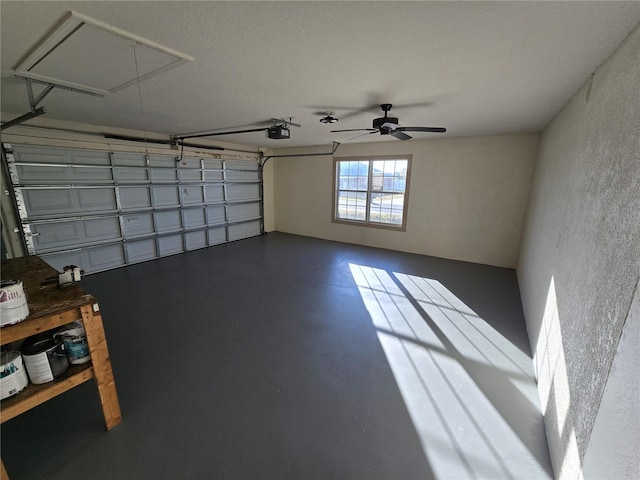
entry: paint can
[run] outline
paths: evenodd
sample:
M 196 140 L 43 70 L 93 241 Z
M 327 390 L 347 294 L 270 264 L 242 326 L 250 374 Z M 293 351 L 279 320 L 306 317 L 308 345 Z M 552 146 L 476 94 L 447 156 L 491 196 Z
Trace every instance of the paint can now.
M 0 401 L 11 397 L 23 391 L 28 386 L 28 380 L 26 371 L 20 353 L 16 351 L 4 351 L 0 353 Z
M 22 356 L 31 382 L 35 384 L 40 384 L 52 381 L 66 372 L 69 367 L 69 361 L 64 348 L 64 344 L 62 340 L 48 337 L 43 337 L 35 336 L 26 340 L 22 347 Z
M 27 299 L 23 289 L 23 285 L 22 281 L 10 280 L 4 280 L 0 282 L 0 327 L 12 325 L 20 322 L 26 319 L 29 314 Z
M 54 338 L 61 338 L 64 344 L 67 355 L 71 364 L 83 364 L 90 361 L 89 349 L 83 324 L 79 320 L 66 325 L 59 331 L 55 333 Z

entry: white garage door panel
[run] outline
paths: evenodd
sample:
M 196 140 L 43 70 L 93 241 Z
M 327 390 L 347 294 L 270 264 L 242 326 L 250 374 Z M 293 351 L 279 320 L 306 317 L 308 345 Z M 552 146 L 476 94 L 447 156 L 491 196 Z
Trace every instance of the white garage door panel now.
M 206 169 L 204 173 L 205 181 L 208 182 L 221 182 L 224 180 L 223 175 L 223 173 L 221 169 L 221 165 L 212 170 Z
M 26 166 L 19 166 L 18 171 L 21 179 L 39 183 L 66 182 L 70 182 L 73 178 L 73 169 L 66 167 L 47 167 L 49 168 Z
M 107 270 L 125 265 L 124 257 L 121 245 L 111 245 L 96 248 L 90 250 L 66 252 L 61 254 L 54 254 L 43 257 L 47 262 L 59 271 L 62 271 L 65 266 L 72 265 L 81 266 L 86 272 Z
M 185 227 L 189 228 L 207 225 L 206 224 L 205 208 L 191 208 L 189 209 L 185 209 L 183 212 Z
M 151 207 L 152 206 L 149 188 L 145 187 L 121 187 L 119 189 L 121 205 L 123 210 L 132 209 Z
M 141 213 L 139 214 L 123 215 L 123 225 L 125 238 L 131 238 L 138 237 L 142 235 L 154 234 L 154 222 L 152 214 L 147 214 Z
M 161 187 L 153 187 L 153 198 L 155 206 L 174 206 L 179 205 L 179 199 L 178 188 L 175 186 L 163 186 Z
M 13 156 L 16 162 L 28 162 L 32 164 L 51 164 L 50 166 L 30 165 L 17 165 L 20 180 L 24 181 L 49 183 L 66 181 L 71 183 L 88 179 L 111 181 L 112 175 L 109 166 L 109 158 L 106 152 L 87 152 L 79 153 L 68 150 L 44 151 L 40 147 L 26 146 Z M 74 163 L 88 165 L 84 168 L 74 167 Z
M 98 165 L 109 166 L 110 164 L 109 154 L 103 151 L 77 150 L 66 149 L 62 151 L 64 157 L 69 159 L 69 163 L 74 164 L 81 164 Z M 41 148 L 33 146 L 34 149 Z
M 156 223 L 157 231 L 160 233 L 179 230 L 181 227 L 181 219 L 180 212 L 176 210 L 177 211 L 159 212 L 156 214 L 157 224 Z
M 259 218 L 260 214 L 260 203 L 249 203 L 247 204 L 235 204 L 229 205 L 229 221 L 235 221 L 254 219 Z
M 259 181 L 259 175 L 258 171 L 248 171 L 232 170 L 227 172 L 226 179 L 229 181 Z
M 24 165 L 18 167 L 18 172 L 22 181 L 26 181 L 45 184 L 58 183 L 77 183 L 81 184 L 85 181 L 95 181 L 95 183 L 111 183 L 112 177 L 112 173 L 110 167 L 92 167 L 78 168 L 66 166 L 28 166 Z
M 203 181 L 203 174 L 201 168 L 201 159 L 193 158 L 187 158 L 178 164 L 179 168 L 178 172 L 179 174 L 179 178 L 183 181 Z
M 101 189 L 97 188 L 83 189 L 76 189 L 78 201 L 78 212 L 104 211 L 116 209 L 116 203 L 115 192 L 113 188 L 107 188 Z
M 81 246 L 87 244 L 103 243 L 110 240 L 113 241 L 120 239 L 120 230 L 117 218 L 103 218 L 99 219 L 70 221 L 55 223 L 34 224 L 32 232 L 36 234 L 34 237 L 34 242 L 38 251 L 47 251 L 53 249 L 60 249 Z
M 169 236 L 163 236 L 159 237 L 159 244 L 160 256 L 165 256 L 183 252 L 182 235 L 173 235 Z
M 120 168 L 116 167 L 114 170 L 114 174 L 115 178 L 119 183 L 134 182 L 145 182 L 147 179 L 147 172 L 146 168 Z
M 176 171 L 168 168 L 151 168 L 149 171 L 150 176 L 150 180 L 155 183 L 160 183 L 164 181 L 176 181 L 177 179 Z
M 97 183 L 112 183 L 112 172 L 111 168 L 68 168 L 71 172 L 71 174 L 74 180 L 81 180 L 91 181 Z M 99 182 L 102 180 L 104 182 Z
M 32 231 L 35 234 L 34 241 L 39 251 L 43 250 L 52 249 L 67 245 L 73 245 L 80 236 L 82 231 L 81 222 L 67 222 L 64 226 L 57 224 L 37 224 L 33 226 Z
M 109 156 L 107 152 L 100 151 L 82 150 L 63 149 L 25 145 L 21 145 L 15 149 L 13 155 L 16 162 L 45 163 L 72 164 L 109 165 Z
M 219 181 L 223 181 L 223 164 L 222 160 L 205 158 L 202 161 L 202 165 L 204 169 L 204 180 L 210 182 Z
M 74 202 L 71 197 L 76 196 L 76 192 L 66 189 L 29 189 L 23 191 L 23 198 L 27 211 L 31 217 L 35 216 L 59 213 L 64 214 L 65 212 L 72 211 Z
M 154 155 L 149 155 L 150 179 L 155 182 L 160 181 L 177 180 L 177 166 L 175 157 L 169 157 Z M 155 167 L 161 167 L 159 168 L 153 168 Z
M 106 218 L 86 220 L 82 222 L 84 229 L 85 236 L 89 241 L 119 238 L 120 232 L 118 219 L 114 217 Z
M 148 179 L 145 156 L 141 154 L 129 154 L 116 152 L 112 156 L 113 165 L 115 166 L 113 175 L 117 182 L 124 183 L 134 181 L 147 181 Z
M 208 203 L 218 203 L 224 201 L 224 189 L 222 185 L 205 185 L 205 195 Z
M 205 247 L 207 246 L 207 235 L 206 231 L 203 230 L 199 231 L 188 232 L 185 234 L 186 246 L 187 250 L 193 250 Z
M 51 151 L 43 150 L 37 147 L 26 146 L 22 146 L 20 150 L 14 152 L 14 157 L 16 162 L 20 162 L 27 161 L 33 163 L 67 164 L 71 162 L 66 160 L 68 152 L 63 150 Z
M 103 189 L 77 189 L 57 188 L 55 189 L 27 189 L 23 190 L 23 196 L 27 210 L 30 218 L 49 215 L 58 214 L 64 215 L 112 211 L 116 209 L 115 191 L 111 188 Z
M 107 246 L 104 246 L 97 248 L 90 249 L 85 252 L 88 257 L 88 263 L 84 263 L 84 265 L 89 265 L 92 271 L 99 270 L 104 270 L 124 265 L 124 254 L 122 245 L 111 245 Z
M 181 186 L 182 202 L 184 205 L 195 204 L 200 204 L 204 203 L 204 192 L 203 187 L 199 186 Z
M 226 232 L 224 227 L 209 229 L 209 244 L 214 245 L 221 244 L 226 242 Z
M 260 224 L 259 220 L 254 222 L 231 225 L 229 227 L 229 241 L 236 240 L 246 238 L 251 236 L 255 236 L 260 234 Z
M 226 168 L 230 170 L 241 170 L 258 171 L 258 167 L 256 162 L 245 160 L 229 159 L 225 160 L 226 164 Z
M 127 255 L 128 263 L 135 263 L 152 259 L 157 258 L 155 241 L 151 238 L 146 240 L 136 241 L 128 243 L 125 245 Z
M 126 152 L 110 152 L 38 146 L 13 145 L 7 156 L 13 189 L 18 203 L 25 241 L 30 254 L 40 254 L 57 269 L 70 264 L 79 265 L 88 273 L 94 272 L 258 235 L 262 232 L 261 176 L 258 162 L 252 160 L 149 154 Z
M 227 187 L 228 196 L 227 200 L 230 201 L 256 200 L 257 202 L 260 198 L 259 185 L 257 184 L 232 184 Z
M 207 209 L 208 225 L 216 225 L 221 224 L 225 222 L 225 210 L 224 206 L 208 206 Z

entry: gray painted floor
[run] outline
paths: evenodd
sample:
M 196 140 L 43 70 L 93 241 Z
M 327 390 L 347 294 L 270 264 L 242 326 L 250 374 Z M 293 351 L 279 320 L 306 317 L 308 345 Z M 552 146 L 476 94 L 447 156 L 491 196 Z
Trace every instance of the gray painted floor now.
M 96 389 L 92 381 L 2 425 L 2 457 L 12 479 L 182 479 L 245 478 L 320 479 L 547 478 L 552 476 L 542 417 L 536 393 L 515 271 L 276 233 L 87 276 L 86 288 L 100 300 L 124 421 L 111 432 L 105 433 Z

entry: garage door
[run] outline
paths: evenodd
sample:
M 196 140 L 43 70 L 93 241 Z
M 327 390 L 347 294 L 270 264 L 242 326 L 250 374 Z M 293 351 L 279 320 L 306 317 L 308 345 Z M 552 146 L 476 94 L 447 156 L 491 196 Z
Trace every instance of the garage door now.
M 80 266 L 88 273 L 100 271 L 258 235 L 262 233 L 261 202 L 262 188 L 260 171 L 257 161 L 229 158 L 178 157 L 169 155 L 98 151 L 13 144 L 7 147 L 7 160 L 28 252 L 40 256 L 57 269 L 71 264 Z

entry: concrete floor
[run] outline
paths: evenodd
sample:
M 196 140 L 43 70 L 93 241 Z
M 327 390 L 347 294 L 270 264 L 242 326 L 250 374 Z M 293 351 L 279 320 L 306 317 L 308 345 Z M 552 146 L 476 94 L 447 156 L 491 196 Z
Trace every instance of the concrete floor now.
M 549 478 L 553 477 L 535 383 L 515 272 L 511 270 L 325 241 L 280 233 L 270 234 L 89 276 L 84 287 L 100 300 L 124 421 L 111 432 L 105 432 L 95 385 L 91 381 L 2 425 L 2 457 L 12 479 L 180 479 L 245 478 L 312 479 Z

